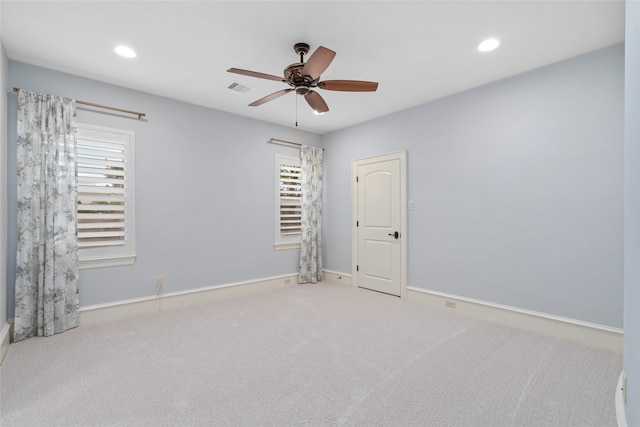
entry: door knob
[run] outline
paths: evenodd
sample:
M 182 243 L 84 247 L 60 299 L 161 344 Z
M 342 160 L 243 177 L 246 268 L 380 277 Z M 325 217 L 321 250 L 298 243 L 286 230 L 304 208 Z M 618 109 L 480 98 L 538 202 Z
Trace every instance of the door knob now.
M 396 231 L 392 234 L 392 233 L 387 234 L 390 236 L 392 236 L 396 239 L 400 238 L 399 237 L 399 233 L 400 232 Z

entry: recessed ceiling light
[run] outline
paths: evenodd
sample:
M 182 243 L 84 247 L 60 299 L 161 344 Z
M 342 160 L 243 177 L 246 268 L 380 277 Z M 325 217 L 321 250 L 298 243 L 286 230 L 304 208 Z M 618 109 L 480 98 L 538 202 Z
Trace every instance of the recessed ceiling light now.
M 126 58 L 133 58 L 137 56 L 134 50 L 131 47 L 121 45 L 114 48 L 114 51 L 119 55 Z
M 486 52 L 491 51 L 497 48 L 500 44 L 500 40 L 494 38 L 490 38 L 483 41 L 478 45 L 478 50 L 482 52 Z

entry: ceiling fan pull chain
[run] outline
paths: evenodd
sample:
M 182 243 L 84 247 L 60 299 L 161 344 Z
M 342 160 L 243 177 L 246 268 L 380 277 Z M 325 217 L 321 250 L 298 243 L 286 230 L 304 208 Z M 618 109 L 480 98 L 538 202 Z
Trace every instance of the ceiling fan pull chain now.
M 295 110 L 295 126 L 298 127 L 298 107 L 297 96 L 295 96 L 296 101 Z

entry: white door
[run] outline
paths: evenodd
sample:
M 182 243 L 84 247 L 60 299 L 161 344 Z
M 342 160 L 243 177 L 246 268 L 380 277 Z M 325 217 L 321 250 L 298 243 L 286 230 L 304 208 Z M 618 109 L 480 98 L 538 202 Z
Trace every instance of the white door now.
M 383 156 L 354 161 L 356 204 L 355 222 L 356 240 L 354 250 L 356 254 L 355 261 L 355 282 L 357 286 L 398 296 L 404 296 L 403 269 L 405 249 L 404 203 L 404 181 L 402 177 L 404 153 Z

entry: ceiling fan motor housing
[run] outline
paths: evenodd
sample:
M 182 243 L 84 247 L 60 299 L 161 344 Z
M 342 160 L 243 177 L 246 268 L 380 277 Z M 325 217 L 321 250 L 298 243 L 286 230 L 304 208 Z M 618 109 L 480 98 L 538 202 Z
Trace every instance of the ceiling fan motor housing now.
M 284 77 L 287 83 L 292 87 L 296 88 L 296 92 L 299 93 L 297 89 L 299 87 L 308 87 L 306 88 L 317 87 L 318 79 L 313 79 L 309 76 L 302 75 L 302 70 L 305 64 L 303 63 L 295 63 L 286 67 L 284 71 Z

